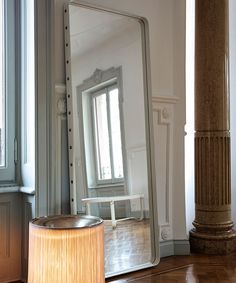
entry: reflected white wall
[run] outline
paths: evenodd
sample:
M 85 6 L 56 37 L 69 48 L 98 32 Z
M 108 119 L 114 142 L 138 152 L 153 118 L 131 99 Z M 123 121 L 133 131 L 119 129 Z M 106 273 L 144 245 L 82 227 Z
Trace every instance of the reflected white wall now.
M 72 73 L 72 77 L 74 123 L 74 144 L 75 160 L 82 160 L 78 137 L 80 136 L 79 129 L 79 121 L 77 105 L 78 95 L 76 88 L 92 75 L 97 68 L 103 71 L 113 67 L 116 68 L 121 67 L 122 77 L 122 103 L 124 124 L 122 128 L 124 131 L 124 146 L 126 154 L 126 163 L 128 180 L 127 183 L 127 190 L 129 194 L 134 194 L 138 193 L 144 194 L 144 210 L 149 211 L 147 169 L 145 125 L 144 100 L 143 70 L 142 55 L 141 26 L 138 21 L 129 20 L 123 28 L 124 30 L 117 32 L 115 29 L 108 39 L 104 30 L 109 25 L 100 28 L 97 32 L 104 32 L 104 43 L 100 38 L 100 44 L 96 45 L 96 48 L 91 48 L 78 55 L 72 47 Z M 76 167 L 76 183 L 78 187 L 78 202 L 81 197 L 80 191 L 88 191 L 85 189 L 81 190 L 81 187 L 87 182 L 82 182 L 82 166 Z M 131 211 L 139 210 L 139 202 L 134 200 L 131 203 Z M 71 17 L 71 28 L 79 24 L 73 22 L 74 17 Z M 91 37 L 86 36 L 87 41 L 91 41 Z M 85 156 L 90 154 L 88 149 Z M 128 21 L 124 17 L 123 22 Z M 90 172 L 87 167 L 87 174 Z M 93 32 L 90 32 L 92 37 Z M 81 39 L 79 34 L 79 41 Z

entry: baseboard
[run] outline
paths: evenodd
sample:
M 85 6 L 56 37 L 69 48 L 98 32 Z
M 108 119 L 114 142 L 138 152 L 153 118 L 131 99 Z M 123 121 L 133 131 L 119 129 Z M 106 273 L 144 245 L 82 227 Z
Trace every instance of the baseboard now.
M 165 257 L 173 255 L 189 255 L 190 253 L 190 245 L 188 240 L 170 240 L 166 241 L 160 242 L 160 258 Z

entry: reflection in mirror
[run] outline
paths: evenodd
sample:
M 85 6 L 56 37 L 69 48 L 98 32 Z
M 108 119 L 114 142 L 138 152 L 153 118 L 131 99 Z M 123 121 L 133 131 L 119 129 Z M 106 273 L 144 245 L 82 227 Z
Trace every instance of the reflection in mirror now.
M 149 122 L 148 99 L 145 79 L 147 66 L 144 60 L 144 29 L 142 21 L 133 17 L 105 11 L 81 5 L 69 4 L 65 10 L 66 48 L 68 120 L 70 151 L 69 150 L 72 206 L 73 213 L 85 213 L 102 217 L 104 221 L 105 233 L 105 274 L 109 276 L 149 266 L 156 260 L 156 248 L 154 239 L 153 218 L 153 206 L 151 169 L 150 127 Z

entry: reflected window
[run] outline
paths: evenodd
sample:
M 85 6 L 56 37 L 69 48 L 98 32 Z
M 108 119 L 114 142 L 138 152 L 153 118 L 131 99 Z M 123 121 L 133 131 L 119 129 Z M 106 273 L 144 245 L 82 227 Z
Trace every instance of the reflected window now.
M 106 188 L 111 187 L 123 186 L 125 182 L 126 172 L 126 167 L 125 135 L 123 111 L 123 95 L 122 72 L 121 66 L 117 67 L 111 67 L 105 70 L 96 69 L 90 77 L 86 78 L 83 82 L 76 87 L 78 108 L 78 113 L 80 144 L 80 149 L 85 166 L 83 171 L 87 187 L 92 189 L 97 187 L 101 188 L 104 184 Z
M 96 163 L 96 178 L 98 183 L 109 182 L 113 183 L 122 181 L 124 177 L 123 164 L 122 148 L 121 133 L 120 112 L 119 99 L 119 91 L 117 85 L 109 86 L 92 93 L 92 109 L 94 137 L 94 147 Z

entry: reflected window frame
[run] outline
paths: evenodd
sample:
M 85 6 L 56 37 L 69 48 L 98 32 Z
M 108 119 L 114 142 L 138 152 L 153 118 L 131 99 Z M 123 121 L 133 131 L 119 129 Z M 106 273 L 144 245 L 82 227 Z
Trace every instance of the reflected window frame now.
M 111 85 L 109 84 L 105 86 L 101 89 L 95 92 L 91 93 L 91 98 L 92 116 L 93 116 L 92 120 L 94 151 L 95 152 L 94 156 L 96 167 L 96 180 L 97 184 L 104 184 L 110 183 L 108 184 L 120 183 L 124 181 L 124 167 L 123 163 L 124 157 L 122 153 L 122 136 L 124 135 L 123 131 L 125 130 L 121 128 L 120 120 L 119 123 L 120 140 L 121 146 L 122 172 L 121 177 L 115 177 L 115 163 L 113 151 L 114 151 L 114 144 L 112 136 L 112 127 L 111 110 L 109 106 L 110 98 L 110 92 L 115 89 L 119 90 L 118 91 L 118 100 L 120 91 L 116 83 Z M 99 155 L 100 150 L 101 152 L 101 147 L 99 143 L 99 132 L 98 125 L 96 117 L 98 113 L 95 104 L 96 99 L 103 94 L 105 94 L 106 102 L 106 114 L 105 114 L 107 122 L 108 147 L 108 151 L 110 167 L 110 178 L 103 177 L 103 173 L 101 162 L 101 158 Z M 118 108 L 119 116 L 119 121 L 121 114 L 120 108 L 122 107 L 119 102 Z

